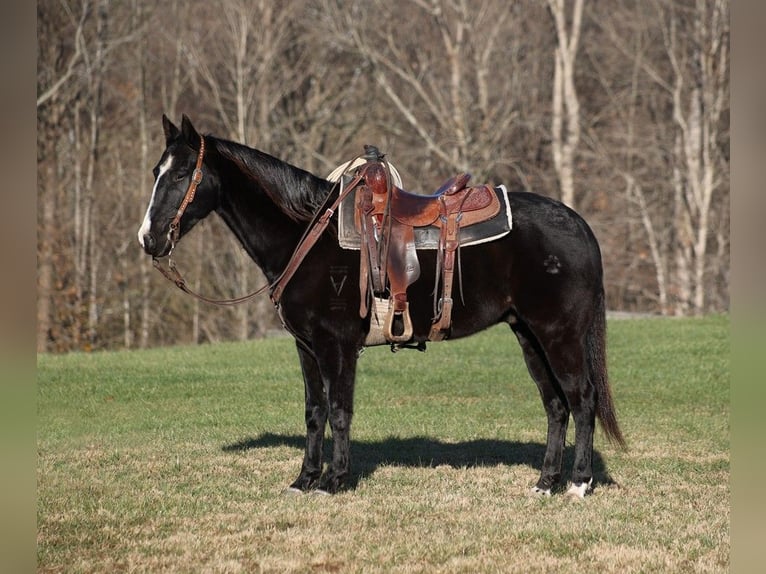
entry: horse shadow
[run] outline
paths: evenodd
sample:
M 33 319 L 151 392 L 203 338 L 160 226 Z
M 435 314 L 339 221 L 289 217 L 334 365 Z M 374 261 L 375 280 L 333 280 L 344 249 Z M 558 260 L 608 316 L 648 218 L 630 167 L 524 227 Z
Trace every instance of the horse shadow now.
M 380 466 L 396 466 L 420 468 L 434 468 L 445 465 L 458 469 L 463 468 L 524 465 L 540 471 L 545 451 L 545 444 L 494 439 L 477 439 L 455 443 L 448 443 L 424 436 L 410 437 L 391 437 L 375 441 L 364 441 L 352 440 L 351 447 L 353 462 L 353 471 L 346 483 L 348 488 L 355 489 L 360 481 L 373 475 Z M 305 447 L 305 437 L 300 435 L 265 433 L 257 437 L 250 437 L 222 447 L 223 452 L 237 452 L 285 446 L 301 450 Z M 593 455 L 593 469 L 594 487 L 618 484 L 608 472 L 603 456 L 594 448 Z M 565 449 L 562 467 L 562 482 L 559 488 L 563 488 L 569 477 L 574 458 L 574 445 L 567 445 Z M 325 461 L 329 463 L 330 449 L 325 448 Z

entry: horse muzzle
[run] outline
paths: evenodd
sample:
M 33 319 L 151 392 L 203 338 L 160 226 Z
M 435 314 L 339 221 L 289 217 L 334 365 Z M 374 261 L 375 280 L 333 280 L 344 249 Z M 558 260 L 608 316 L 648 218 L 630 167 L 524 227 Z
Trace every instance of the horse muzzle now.
M 159 240 L 150 232 L 138 233 L 139 244 L 140 243 L 145 253 L 154 257 L 163 257 L 169 253 L 171 249 L 171 243 L 168 239 L 163 240 Z
M 146 253 L 153 256 L 156 255 L 155 251 L 157 244 L 156 240 L 151 233 L 146 233 L 144 234 L 139 234 L 139 241 L 143 248 Z

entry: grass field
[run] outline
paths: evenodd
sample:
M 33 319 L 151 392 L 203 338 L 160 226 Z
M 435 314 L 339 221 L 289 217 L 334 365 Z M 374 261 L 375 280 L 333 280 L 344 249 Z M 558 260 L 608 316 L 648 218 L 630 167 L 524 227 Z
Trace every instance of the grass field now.
M 304 440 L 302 379 L 292 339 L 127 352 L 38 357 L 38 568 L 39 572 L 722 572 L 729 569 L 730 536 L 729 323 L 726 317 L 713 318 L 612 320 L 609 324 L 609 361 L 614 395 L 629 451 L 612 448 L 597 430 L 595 492 L 579 504 L 560 496 L 540 500 L 525 496 L 538 477 L 544 449 L 545 416 L 513 335 L 502 326 L 465 340 L 430 345 L 427 354 L 370 349 L 360 357 L 352 447 L 354 477 L 351 489 L 333 497 L 281 494 L 299 471 Z M 571 465 L 573 433 L 570 429 L 565 466 Z

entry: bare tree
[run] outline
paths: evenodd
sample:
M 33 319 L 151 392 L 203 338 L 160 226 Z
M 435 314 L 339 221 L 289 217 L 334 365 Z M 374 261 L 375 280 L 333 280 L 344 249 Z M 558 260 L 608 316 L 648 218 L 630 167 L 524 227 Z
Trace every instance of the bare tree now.
M 713 196 L 721 189 L 727 166 L 722 160 L 719 144 L 722 114 L 728 101 L 728 47 L 729 25 L 728 3 L 723 0 L 696 0 L 694 6 L 686 9 L 673 3 L 660 7 L 665 19 L 663 34 L 667 56 L 672 68 L 672 98 L 675 129 L 673 179 L 675 194 L 675 221 L 678 231 L 676 256 L 678 297 L 677 314 L 684 314 L 691 310 L 696 314 L 703 312 L 705 305 L 706 283 L 705 278 L 707 261 Z
M 55 217 L 60 191 L 58 141 L 61 136 L 63 118 L 72 90 L 68 82 L 80 60 L 80 45 L 85 11 L 78 17 L 62 9 L 43 10 L 38 6 L 38 86 L 37 111 L 38 133 L 45 137 L 38 137 L 38 234 L 37 321 L 37 352 L 48 351 L 49 339 L 54 338 L 53 327 L 55 273 L 54 256 L 56 225 Z M 68 46 L 56 40 L 57 30 L 75 28 L 73 45 Z
M 560 184 L 562 201 L 571 207 L 575 207 L 574 170 L 575 153 L 580 139 L 580 106 L 575 85 L 575 66 L 582 24 L 584 0 L 574 0 L 571 17 L 568 17 L 564 0 L 546 0 L 555 24 L 557 43 L 555 53 L 555 62 L 552 97 L 552 115 L 551 124 L 553 160 Z
M 514 76 L 510 71 L 503 81 L 493 81 L 498 65 L 508 66 L 511 61 L 503 51 L 514 36 L 510 32 L 511 10 L 506 3 L 485 0 L 481 2 L 426 0 L 412 0 L 401 2 L 370 2 L 363 9 L 346 9 L 331 2 L 325 2 L 324 29 L 368 67 L 373 83 L 367 88 L 379 103 L 379 111 L 370 111 L 403 141 L 409 142 L 409 166 L 418 166 L 419 170 L 440 172 L 473 171 L 477 177 L 484 178 L 501 164 L 508 165 L 512 160 L 504 154 L 513 124 L 517 120 Z M 415 172 L 417 179 L 425 178 L 421 173 Z M 380 105 L 381 99 L 389 105 Z
M 96 46 L 103 40 L 102 24 L 96 24 L 96 41 L 88 28 L 94 26 L 94 6 L 87 0 L 71 5 L 63 2 L 56 10 L 38 11 L 41 36 L 50 39 L 45 51 L 39 51 L 38 76 L 38 125 L 44 129 L 47 137 L 38 140 L 41 146 L 38 158 L 44 165 L 42 223 L 40 254 L 40 273 L 38 277 L 38 350 L 46 349 L 48 337 L 56 337 L 53 316 L 66 313 L 70 327 L 68 331 L 74 345 L 78 347 L 83 330 L 82 312 L 89 282 L 87 263 L 91 253 L 88 239 L 91 226 L 91 197 L 83 192 L 80 112 L 84 98 L 98 93 L 104 51 Z M 58 208 L 66 209 L 71 204 L 73 211 L 65 215 L 64 222 L 71 224 L 71 236 L 56 246 L 58 253 L 69 247 L 73 265 L 65 271 L 72 277 L 72 289 L 65 292 L 69 299 L 56 296 L 53 279 L 57 271 L 54 261 L 54 237 L 62 238 L 62 222 L 56 219 Z M 58 27 L 73 32 L 71 42 L 56 41 Z M 66 185 L 72 185 L 74 200 L 57 204 L 58 195 L 66 194 Z M 92 185 L 95 158 L 92 154 L 84 181 Z M 85 321 L 91 328 L 91 335 L 95 332 L 95 321 Z M 68 304 L 70 311 L 63 311 Z M 95 146 L 90 149 L 95 155 Z
M 76 24 L 74 24 L 74 38 L 71 51 L 67 57 L 65 66 L 61 69 L 59 61 L 54 69 L 44 66 L 42 72 L 42 76 L 47 76 L 43 81 L 43 85 L 37 85 L 43 91 L 38 94 L 36 104 L 38 109 L 58 97 L 60 93 L 75 74 L 82 62 L 84 46 L 83 30 L 90 10 L 89 2 L 85 1 L 81 3 L 79 15 L 74 14 L 67 4 L 61 5 L 70 23 L 76 18 Z M 55 14 L 55 10 L 42 10 L 38 5 L 38 22 L 49 23 L 51 15 Z M 47 48 L 57 49 L 56 42 L 46 44 Z M 44 33 L 42 38 L 49 38 Z M 45 31 L 50 34 L 51 30 Z M 64 21 L 60 24 L 66 25 Z
M 257 146 L 265 151 L 270 151 L 274 133 L 281 131 L 279 109 L 286 95 L 295 89 L 301 80 L 298 68 L 294 68 L 288 54 L 293 41 L 290 34 L 292 17 L 301 11 L 302 1 L 296 0 L 276 4 L 268 0 L 226 0 L 215 7 L 205 6 L 208 16 L 204 21 L 209 34 L 204 41 L 189 41 L 184 48 L 189 57 L 189 64 L 199 81 L 197 92 L 209 100 L 218 120 L 224 127 L 226 136 L 244 144 Z M 242 293 L 252 290 L 254 284 L 266 281 L 236 241 L 226 234 L 226 241 L 233 256 L 232 291 Z M 239 323 L 238 338 L 247 339 L 253 329 L 261 333 L 274 325 L 274 314 L 268 301 L 260 300 L 235 309 Z M 198 31 L 204 39 L 203 29 Z M 216 24 L 209 26 L 212 19 Z
M 615 3 L 609 15 L 602 14 L 592 20 L 604 33 L 616 56 L 605 62 L 602 51 L 591 58 L 606 98 L 608 111 L 600 113 L 600 123 L 609 129 L 589 129 L 588 142 L 623 181 L 627 200 L 639 218 L 655 271 L 658 308 L 664 313 L 701 313 L 707 308 L 706 293 L 715 291 L 714 282 L 723 259 L 717 254 L 728 250 L 728 211 L 725 198 L 728 194 L 728 135 L 725 118 L 728 110 L 728 11 L 726 2 L 656 2 L 652 4 Z M 711 240 L 717 244 L 716 254 L 708 253 Z M 607 123 L 605 117 L 613 115 L 613 123 Z
M 647 22 L 645 16 L 628 3 L 614 3 L 608 13 L 593 13 L 589 18 L 610 49 L 606 52 L 599 48 L 598 42 L 585 46 L 586 65 L 591 67 L 598 82 L 597 87 L 603 98 L 594 102 L 601 108 L 594 117 L 594 125 L 587 124 L 584 138 L 591 150 L 619 180 L 614 184 L 623 186 L 626 209 L 622 218 L 626 226 L 633 227 L 634 219 L 643 232 L 657 287 L 641 286 L 642 295 L 654 302 L 663 313 L 667 313 L 669 297 L 669 255 L 667 233 L 668 223 L 661 218 L 668 210 L 657 191 L 663 187 L 651 175 L 658 173 L 661 159 L 650 151 L 658 149 L 657 134 L 646 127 L 651 125 L 641 101 L 651 101 L 650 93 L 653 87 L 647 84 L 643 70 L 646 62 L 652 60 L 651 26 Z M 627 259 L 619 262 L 624 270 L 630 270 L 633 277 L 637 272 L 636 252 L 641 253 L 645 250 L 639 247 L 626 253 Z M 632 288 L 637 287 L 636 282 L 631 280 Z
M 138 181 L 142 181 L 149 172 L 149 140 L 147 84 L 147 53 L 145 48 L 147 35 L 145 22 L 146 14 L 146 7 L 143 0 L 133 0 L 133 27 L 137 31 L 136 56 L 138 87 L 136 101 L 140 149 Z M 143 258 L 137 264 L 139 271 L 140 295 L 140 318 L 138 339 L 140 348 L 146 348 L 149 344 L 151 314 L 151 296 L 149 276 L 151 265 Z M 130 339 L 126 335 L 126 346 Z M 175 2 L 172 7 L 178 8 Z M 127 258 L 127 253 L 122 257 Z

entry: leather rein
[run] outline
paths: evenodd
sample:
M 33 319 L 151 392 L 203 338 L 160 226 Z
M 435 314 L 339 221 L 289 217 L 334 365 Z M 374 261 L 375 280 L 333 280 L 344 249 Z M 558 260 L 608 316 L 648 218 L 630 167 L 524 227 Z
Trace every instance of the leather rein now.
M 329 224 L 331 218 L 343 199 L 349 194 L 364 177 L 366 170 L 363 165 L 352 181 L 344 185 L 341 177 L 328 195 L 311 220 L 282 273 L 273 281 L 244 296 L 230 299 L 217 299 L 209 298 L 196 292 L 189 287 L 177 267 L 172 257 L 173 251 L 180 236 L 180 221 L 189 204 L 194 200 L 197 188 L 203 179 L 202 169 L 205 151 L 205 138 L 200 136 L 200 148 L 190 184 L 175 216 L 170 224 L 169 235 L 171 247 L 167 257 L 168 264 L 166 269 L 157 257 L 152 258 L 153 266 L 168 280 L 173 283 L 182 291 L 204 302 L 222 306 L 231 306 L 246 302 L 268 290 L 273 304 L 278 307 L 285 287 L 309 252 Z M 322 211 L 334 188 L 340 184 L 340 193 L 331 206 Z M 346 164 L 350 166 L 355 159 Z

